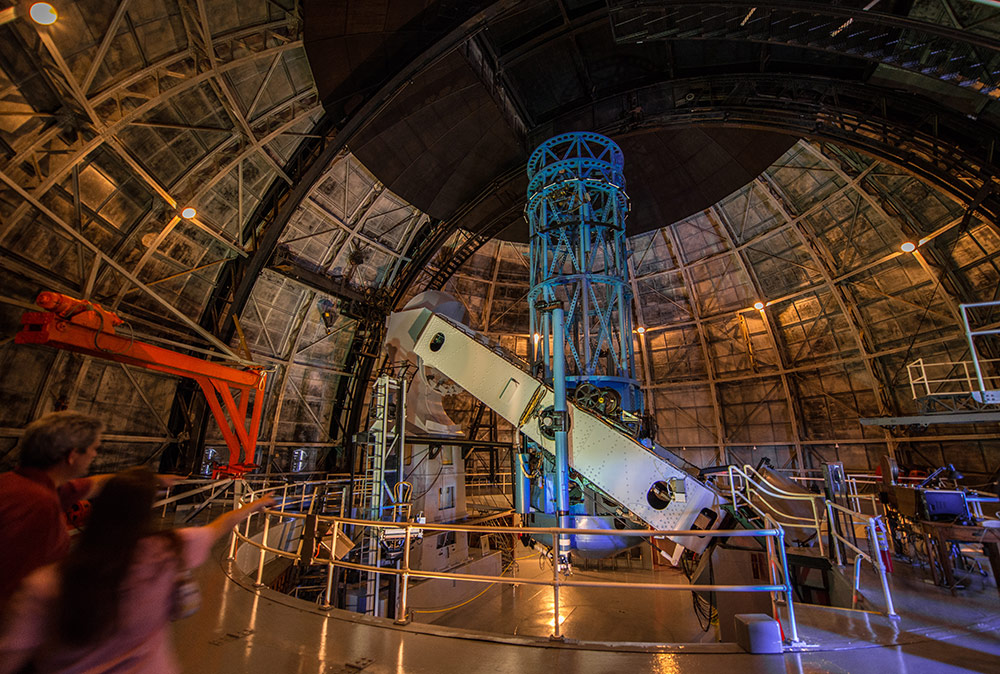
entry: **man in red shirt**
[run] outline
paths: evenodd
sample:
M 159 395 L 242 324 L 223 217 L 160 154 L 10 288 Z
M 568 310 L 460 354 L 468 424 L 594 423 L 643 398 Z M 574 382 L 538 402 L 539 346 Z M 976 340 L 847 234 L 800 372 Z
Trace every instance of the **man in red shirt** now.
M 49 413 L 28 425 L 19 444 L 19 464 L 16 470 L 0 474 L 0 611 L 24 577 L 39 567 L 58 561 L 68 552 L 69 540 L 65 511 L 76 502 L 94 495 L 110 476 L 104 475 L 81 479 L 88 472 L 100 446 L 103 423 L 92 416 L 72 411 Z

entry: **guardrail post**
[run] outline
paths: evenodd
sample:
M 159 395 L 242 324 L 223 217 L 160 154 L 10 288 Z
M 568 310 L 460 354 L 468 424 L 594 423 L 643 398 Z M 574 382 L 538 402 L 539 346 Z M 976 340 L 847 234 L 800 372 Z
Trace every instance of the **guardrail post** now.
M 233 527 L 233 529 L 228 560 L 235 560 L 235 551 L 236 553 L 238 525 Z M 242 485 L 242 480 L 238 483 L 234 482 L 234 509 L 239 508 L 241 497 L 239 493 L 242 489 L 237 485 Z M 250 520 L 253 518 L 248 518 L 245 523 L 244 536 L 249 540 L 249 533 L 251 524 Z
M 877 533 L 875 529 L 876 523 L 876 518 L 870 518 L 867 523 L 870 546 L 873 552 L 872 559 L 879 577 L 886 603 L 886 615 L 893 617 L 897 617 L 888 584 L 885 568 L 880 552 Z
M 862 555 L 857 554 L 855 558 L 854 571 L 854 578 L 852 598 L 852 609 L 856 608 L 857 603 L 860 592 L 860 567 L 863 559 Z
M 395 620 L 395 624 L 409 624 L 409 619 L 407 612 L 407 598 L 410 557 L 411 525 L 407 522 L 405 529 L 403 560 L 403 565 L 401 577 L 401 585 Z
M 257 574 L 255 584 L 256 588 L 263 586 L 262 579 L 266 551 L 269 529 L 269 515 L 265 512 L 261 512 L 265 520 L 264 527 L 259 555 Z
M 794 606 L 793 586 L 790 576 L 789 569 L 784 541 L 785 534 L 783 528 L 777 526 L 777 545 L 782 567 L 783 581 L 785 589 L 786 606 L 788 612 L 790 631 L 789 637 L 792 644 L 798 643 L 799 639 L 797 629 L 797 623 Z
M 331 603 L 334 569 L 334 564 L 332 558 L 328 564 L 326 586 L 324 596 L 324 601 L 320 608 L 324 609 L 329 609 L 333 607 Z
M 172 485 L 168 485 L 164 496 L 164 500 L 169 500 L 171 493 Z M 161 519 L 165 519 L 168 503 L 164 503 L 163 508 L 161 515 Z M 176 515 L 175 520 L 176 522 Z
M 334 570 L 334 562 L 336 555 L 336 549 L 340 531 L 340 524 L 339 520 L 334 520 L 333 537 L 330 549 L 330 561 L 328 565 L 326 587 L 324 597 L 324 602 L 321 608 L 328 609 L 332 606 L 331 602 Z
M 816 536 L 821 556 L 826 557 L 826 552 L 824 548 L 824 543 L 821 528 L 822 524 L 817 512 L 815 499 L 814 498 L 809 501 L 812 508 L 816 532 Z
M 775 543 L 771 533 L 765 536 L 765 546 L 768 563 L 769 578 L 771 585 L 778 585 L 777 562 L 775 551 Z M 772 614 L 775 620 L 780 621 L 780 614 L 778 606 L 777 591 L 770 592 L 772 605 Z M 774 521 L 769 522 L 775 527 L 779 526 Z
M 552 536 L 553 540 L 552 560 L 553 574 L 553 618 L 554 630 L 551 639 L 562 639 L 560 620 L 559 622 L 560 602 L 559 569 L 559 560 L 561 556 L 560 538 L 562 533 L 561 530 L 558 534 L 554 532 Z
M 836 527 L 833 516 L 833 510 L 830 501 L 826 500 L 826 506 L 828 518 L 829 540 L 829 546 L 835 550 L 836 554 L 836 559 L 838 566 L 843 566 L 843 560 L 841 552 L 841 547 L 836 537 L 837 536 Z

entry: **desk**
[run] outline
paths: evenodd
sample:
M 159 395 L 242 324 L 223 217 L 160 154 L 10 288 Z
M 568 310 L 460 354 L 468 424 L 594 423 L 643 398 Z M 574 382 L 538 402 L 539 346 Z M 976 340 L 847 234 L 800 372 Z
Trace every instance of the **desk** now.
M 981 544 L 990 562 L 994 578 L 1000 593 L 1000 529 L 977 526 L 965 526 L 938 522 L 920 521 L 918 525 L 927 545 L 931 571 L 934 582 L 941 585 L 933 557 L 936 555 L 944 577 L 944 583 L 954 591 L 955 581 L 951 564 L 949 541 L 969 542 Z

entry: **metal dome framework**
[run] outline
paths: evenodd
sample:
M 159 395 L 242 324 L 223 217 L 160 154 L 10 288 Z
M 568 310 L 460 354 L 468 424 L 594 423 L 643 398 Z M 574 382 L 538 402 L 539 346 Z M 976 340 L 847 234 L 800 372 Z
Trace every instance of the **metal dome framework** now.
M 856 417 L 910 411 L 900 378 L 905 357 L 962 356 L 955 309 L 961 302 L 991 300 L 997 287 L 996 84 L 999 12 L 982 5 L 936 0 L 886 4 L 883 12 L 863 12 L 861 3 L 726 3 L 726 8 L 678 2 L 584 2 L 474 3 L 454 14 L 391 1 L 432 27 L 404 53 L 391 49 L 393 36 L 407 34 L 386 20 L 367 29 L 387 39 L 384 57 L 352 67 L 378 86 L 321 89 L 308 69 L 303 10 L 291 1 L 125 0 L 105 7 L 66 2 L 52 29 L 17 22 L 0 28 L 0 253 L 3 257 L 0 358 L 12 375 L 0 383 L 4 408 L 0 452 L 8 457 L 21 424 L 58 404 L 86 408 L 112 421 L 103 467 L 114 468 L 170 452 L 180 463 L 196 463 L 206 426 L 189 393 L 177 380 L 61 353 L 16 346 L 9 340 L 38 289 L 48 288 L 96 300 L 124 315 L 142 336 L 228 359 L 244 359 L 236 318 L 252 359 L 275 368 L 261 450 L 282 466 L 291 448 L 341 449 L 356 427 L 385 312 L 419 290 L 443 287 L 463 295 L 479 327 L 524 351 L 527 320 L 521 285 L 528 272 L 517 245 L 493 240 L 520 213 L 516 181 L 523 165 L 499 166 L 443 219 L 423 213 L 346 147 L 411 102 L 406 92 L 456 57 L 477 68 L 485 96 L 524 147 L 559 130 L 584 128 L 621 137 L 688 125 L 778 130 L 806 139 L 750 184 L 700 213 L 632 238 L 636 321 L 649 329 L 635 344 L 664 443 L 691 450 L 696 463 L 746 458 L 767 450 L 783 464 L 836 456 L 860 468 L 893 442 L 931 465 L 968 442 L 977 447 L 964 471 L 987 474 L 1000 465 L 993 427 L 960 428 L 896 437 L 856 427 Z M 720 74 L 716 55 L 695 45 L 726 44 L 760 62 L 756 73 Z M 611 31 L 620 58 L 606 74 L 581 44 L 592 31 Z M 901 240 L 929 238 L 916 256 L 898 252 Z M 322 320 L 322 302 L 338 309 L 330 326 Z M 329 8 L 353 16 L 354 3 L 345 0 Z M 905 45 L 905 59 L 889 47 L 893 38 Z M 759 299 L 769 303 L 763 313 L 746 309 Z M 192 220 L 178 216 L 190 204 L 199 212 Z

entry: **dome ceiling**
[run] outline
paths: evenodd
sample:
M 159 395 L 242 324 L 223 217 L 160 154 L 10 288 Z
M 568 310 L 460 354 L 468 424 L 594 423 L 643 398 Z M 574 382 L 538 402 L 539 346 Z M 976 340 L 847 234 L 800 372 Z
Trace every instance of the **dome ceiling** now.
M 1000 464 L 993 426 L 938 428 L 923 436 L 859 428 L 859 415 L 915 412 L 905 368 L 914 358 L 964 358 L 956 306 L 996 298 L 998 187 L 1000 12 L 983 4 L 937 0 L 884 0 L 867 12 L 865 0 L 772 3 L 606 0 L 304 0 L 128 0 L 118 3 L 57 2 L 62 19 L 49 29 L 18 21 L 0 27 L 0 325 L 1 399 L 0 454 L 8 457 L 19 427 L 48 409 L 69 404 L 110 419 L 104 469 L 165 456 L 190 465 L 205 429 L 195 398 L 182 381 L 13 342 L 20 316 L 40 289 L 53 289 L 101 303 L 128 319 L 138 338 L 227 360 L 250 358 L 272 369 L 260 452 L 269 465 L 282 467 L 295 447 L 340 456 L 358 425 L 384 313 L 420 289 L 445 287 L 464 299 L 479 327 L 523 351 L 526 279 L 523 240 L 524 159 L 536 143 L 565 130 L 597 130 L 616 138 L 626 152 L 637 317 L 649 330 L 638 350 L 664 442 L 698 452 L 698 462 L 751 458 L 765 446 L 781 462 L 841 457 L 860 467 L 895 445 L 930 465 L 960 447 L 966 473 L 987 472 Z M 901 239 L 925 240 L 917 256 L 899 254 Z M 197 218 L 178 217 L 186 204 L 198 208 Z M 769 303 L 763 313 L 746 309 L 758 299 Z M 987 325 L 998 319 L 987 311 L 975 318 Z

